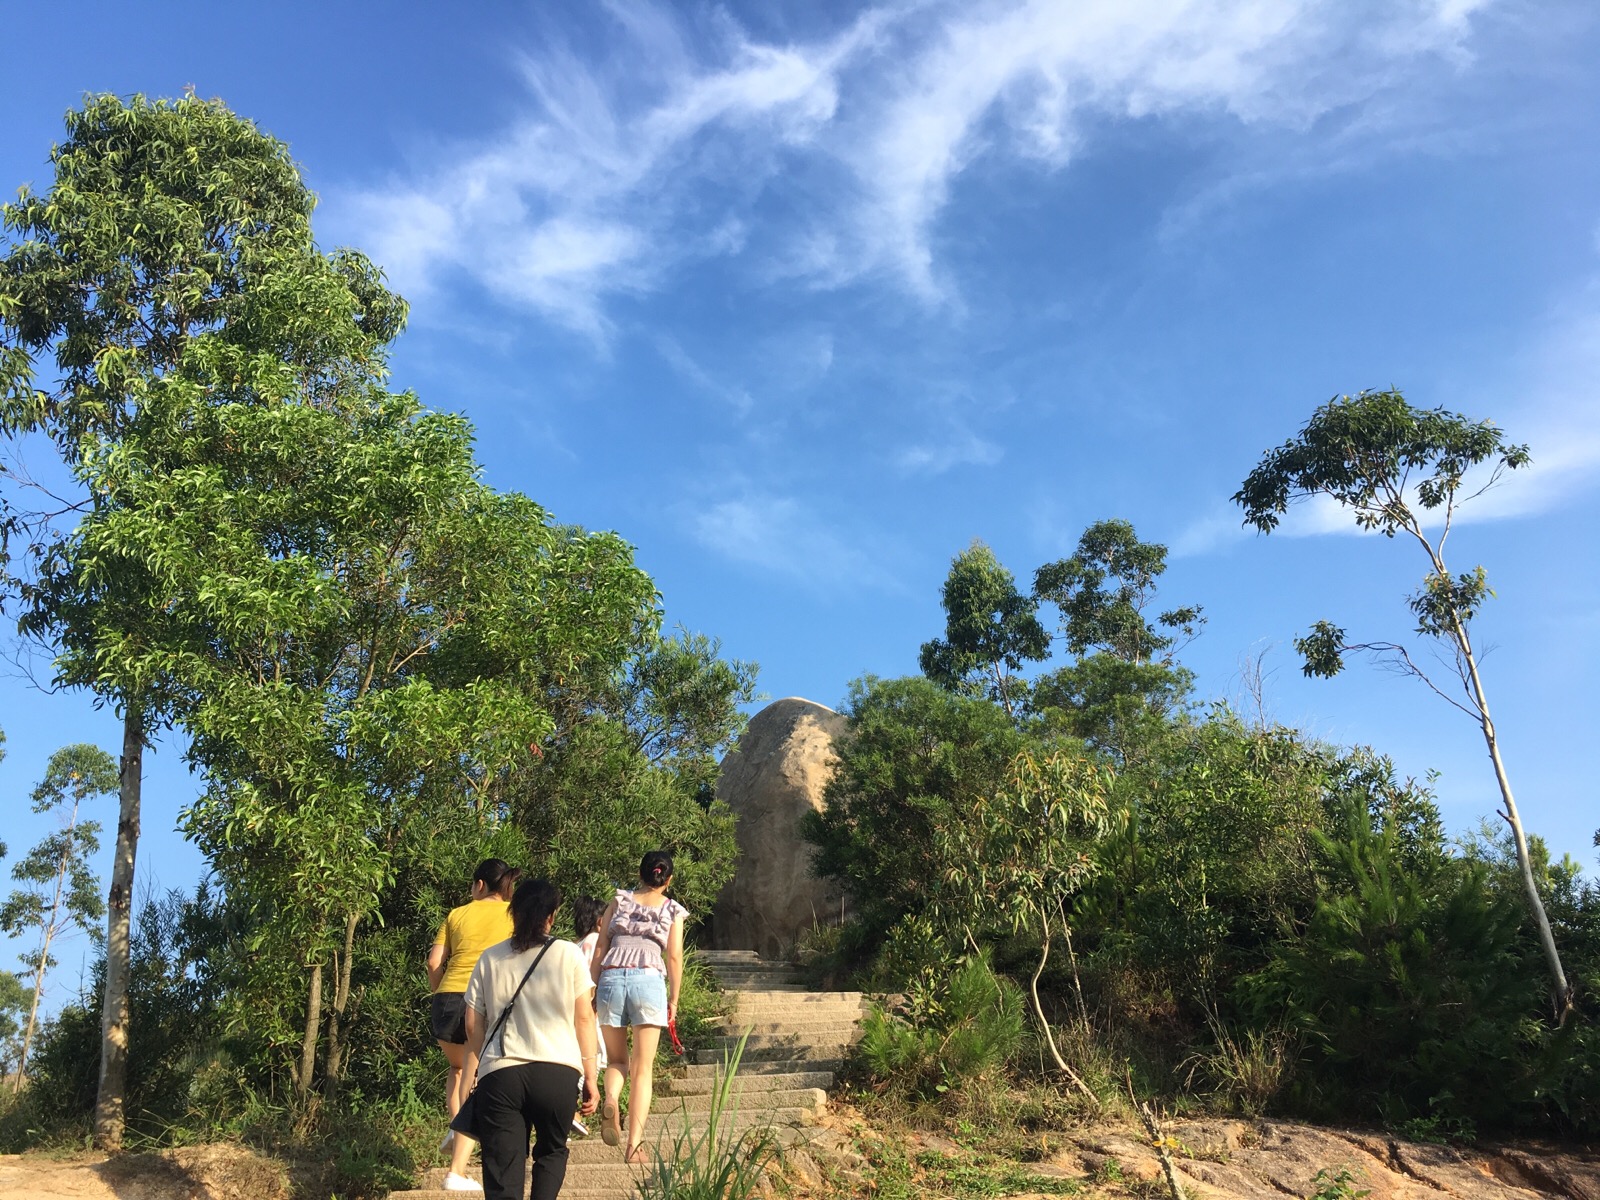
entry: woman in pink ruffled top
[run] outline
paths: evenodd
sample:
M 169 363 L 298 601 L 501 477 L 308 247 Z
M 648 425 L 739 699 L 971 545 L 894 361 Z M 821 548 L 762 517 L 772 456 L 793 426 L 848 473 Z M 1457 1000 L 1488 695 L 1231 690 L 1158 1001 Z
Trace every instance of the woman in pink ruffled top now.
M 631 890 L 619 889 L 601 917 L 599 940 L 594 952 L 592 971 L 596 986 L 595 1004 L 606 1053 L 601 1137 L 610 1146 L 621 1142 L 620 1095 L 624 1078 L 631 1078 L 626 1162 L 645 1162 L 645 1152 L 641 1144 L 652 1098 L 654 1062 L 662 1030 L 675 1019 L 682 975 L 684 923 L 688 910 L 665 894 L 672 883 L 673 861 L 666 851 L 647 852 L 640 864 L 640 882 Z M 628 1030 L 633 1032 L 631 1055 L 628 1043 Z

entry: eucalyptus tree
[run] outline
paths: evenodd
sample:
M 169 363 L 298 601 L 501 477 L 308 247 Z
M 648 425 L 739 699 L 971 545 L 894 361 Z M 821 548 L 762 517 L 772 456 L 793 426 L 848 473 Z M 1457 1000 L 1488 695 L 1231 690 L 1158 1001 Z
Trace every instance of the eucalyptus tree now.
M 1170 653 L 1177 637 L 1159 630 L 1165 627 L 1191 640 L 1203 620 L 1199 606 L 1182 607 L 1161 612 L 1153 622 L 1144 614 L 1154 600 L 1158 579 L 1166 570 L 1167 547 L 1158 543 L 1140 542 L 1130 521 L 1109 518 L 1092 524 L 1082 533 L 1073 556 L 1040 566 L 1035 573 L 1033 597 L 1056 605 L 1062 616 L 1062 635 L 1068 649 L 1079 656 L 1102 651 L 1137 665 Z
M 928 678 L 948 690 L 987 696 L 1001 705 L 1014 720 L 1023 715 L 1029 685 L 1017 674 L 1026 664 L 1048 658 L 1050 639 L 1036 617 L 1037 600 L 1017 590 L 1014 576 L 982 541 L 976 541 L 953 560 L 940 596 L 946 616 L 946 637 L 922 644 L 918 664 Z
M 97 96 L 66 116 L 67 138 L 50 152 L 54 180 L 43 194 L 27 188 L 1 211 L 11 242 L 0 264 L 0 430 L 14 443 L 42 440 L 52 446 L 77 484 L 65 497 L 11 462 L 4 526 L 9 584 L 22 595 L 22 628 L 54 650 L 57 684 L 85 688 L 118 713 L 123 723 L 118 832 L 108 899 L 107 960 L 102 1006 L 102 1059 L 95 1122 L 96 1144 L 111 1149 L 121 1144 L 126 1063 L 131 890 L 139 829 L 143 751 L 152 728 L 175 715 L 187 691 L 176 675 L 183 654 L 167 601 L 146 575 L 86 559 L 71 522 L 115 509 L 119 498 L 94 480 L 89 461 L 131 447 L 148 424 L 151 399 L 179 382 L 204 387 L 196 355 L 250 365 L 245 386 L 264 375 L 292 383 L 307 397 L 327 395 L 349 377 L 381 369 L 383 348 L 403 323 L 404 305 L 383 288 L 374 267 L 358 254 L 321 255 L 311 239 L 312 199 L 285 147 L 218 103 L 189 96 L 170 102 Z
M 23 955 L 21 960 L 33 971 L 33 989 L 16 1063 L 14 1091 L 21 1090 L 48 970 L 56 964 L 51 949 L 57 938 L 74 926 L 93 937 L 104 914 L 98 880 L 88 861 L 99 849 L 100 822 L 79 819 L 79 810 L 86 801 L 118 791 L 118 766 L 101 748 L 89 744 L 74 744 L 56 751 L 48 762 L 44 778 L 31 794 L 33 812 L 64 815 L 64 825 L 44 838 L 12 868 L 12 876 L 20 885 L 0 906 L 0 930 L 13 936 L 37 930 L 38 948 Z
M 1505 818 L 1513 837 L 1525 898 L 1549 972 L 1557 1021 L 1564 1021 L 1574 1003 L 1540 892 L 1471 635 L 1472 622 L 1492 593 L 1483 566 L 1452 574 L 1444 556 L 1461 504 L 1483 494 L 1510 472 L 1531 462 L 1527 446 L 1509 442 L 1498 426 L 1440 409 L 1413 408 L 1398 390 L 1368 391 L 1336 398 L 1318 408 L 1296 437 L 1266 453 L 1232 499 L 1245 510 L 1245 523 L 1269 534 L 1294 502 L 1321 495 L 1351 511 L 1358 528 L 1392 539 L 1401 534 L 1425 556 L 1428 568 L 1419 589 L 1408 598 L 1417 634 L 1441 642 L 1450 656 L 1456 687 L 1448 690 L 1428 674 L 1402 643 L 1387 641 L 1352 642 L 1343 628 L 1323 619 L 1297 642 L 1307 676 L 1331 677 L 1339 673 L 1349 652 L 1371 652 L 1419 680 L 1478 725 L 1495 775 Z
M 1160 579 L 1167 567 L 1167 549 L 1163 544 L 1140 541 L 1131 522 L 1109 518 L 1087 526 L 1071 556 L 1040 566 L 1034 574 L 1033 599 L 1058 609 L 1060 641 L 1076 659 L 1041 676 L 1034 685 L 1034 707 L 1073 734 L 1087 739 L 1125 763 L 1145 750 L 1192 688 L 1192 674 L 1175 660 L 1177 652 L 1196 636 L 1205 619 L 1200 606 L 1181 606 L 1152 614 Z

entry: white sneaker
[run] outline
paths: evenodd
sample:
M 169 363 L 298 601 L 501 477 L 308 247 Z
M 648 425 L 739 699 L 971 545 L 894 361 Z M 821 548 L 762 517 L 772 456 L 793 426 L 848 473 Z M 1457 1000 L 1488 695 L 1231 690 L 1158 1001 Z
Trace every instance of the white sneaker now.
M 586 1124 L 582 1120 L 575 1116 L 572 1120 L 571 1125 L 572 1129 L 580 1136 L 585 1137 L 589 1136 L 589 1130 Z
M 443 1189 L 447 1191 L 470 1192 L 480 1192 L 484 1190 L 479 1182 L 451 1171 L 445 1175 L 443 1182 Z

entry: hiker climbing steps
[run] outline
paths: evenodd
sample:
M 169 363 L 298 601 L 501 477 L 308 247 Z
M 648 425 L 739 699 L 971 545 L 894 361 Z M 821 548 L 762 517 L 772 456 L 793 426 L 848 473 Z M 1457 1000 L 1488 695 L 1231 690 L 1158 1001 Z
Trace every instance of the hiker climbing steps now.
M 737 1109 L 730 1122 L 735 1129 L 770 1124 L 782 1145 L 801 1145 L 823 1111 L 840 1067 L 859 1034 L 857 1026 L 867 1007 L 860 992 L 819 992 L 808 990 L 790 965 L 763 960 L 755 951 L 697 951 L 696 955 L 727 993 L 727 1015 L 712 1048 L 690 1051 L 679 1074 L 657 1077 L 653 1109 L 647 1125 L 647 1144 L 666 1152 L 687 1119 L 695 1128 L 703 1124 L 723 1056 L 748 1029 L 748 1039 L 736 1084 Z M 590 1137 L 572 1139 L 562 1200 L 625 1200 L 649 1167 L 624 1165 L 620 1149 L 603 1145 L 595 1117 Z M 426 1170 L 417 1189 L 391 1193 L 393 1200 L 453 1200 L 477 1194 L 443 1190 L 444 1167 Z M 475 1162 L 470 1177 L 480 1179 Z

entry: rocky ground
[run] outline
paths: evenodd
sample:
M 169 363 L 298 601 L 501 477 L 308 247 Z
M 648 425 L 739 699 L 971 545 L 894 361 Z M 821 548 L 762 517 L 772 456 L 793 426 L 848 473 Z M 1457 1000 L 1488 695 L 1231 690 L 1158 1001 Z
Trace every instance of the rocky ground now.
M 1446 1197 L 1480 1200 L 1600 1200 L 1600 1147 L 1558 1147 L 1529 1143 L 1462 1148 L 1405 1142 L 1380 1134 L 1271 1120 L 1176 1122 L 1165 1128 L 1180 1189 L 1197 1200 L 1360 1200 L 1442 1200 Z M 888 1138 L 839 1105 L 801 1152 L 791 1154 L 786 1178 L 792 1193 L 806 1200 L 850 1196 L 1006 1196 L 1036 1198 L 1049 1195 L 1157 1200 L 1169 1195 L 1158 1157 L 1141 1130 L 1106 1125 L 1042 1137 L 1038 1162 L 998 1161 L 978 1147 L 927 1134 Z
M 66 1155 L 40 1153 L 0 1156 L 0 1200 L 246 1200 L 291 1200 L 288 1175 L 282 1165 L 239 1145 L 204 1145 L 148 1154 L 107 1155 L 98 1153 Z
M 1600 1149 L 1525 1144 L 1460 1148 L 1402 1142 L 1377 1134 L 1272 1121 L 1177 1122 L 1166 1131 L 1176 1144 L 1173 1155 L 1180 1185 L 1194 1200 L 1354 1200 L 1366 1193 L 1366 1200 L 1544 1200 L 1600 1200 Z M 1140 1132 L 1103 1126 L 1044 1137 L 1038 1162 L 999 1161 L 979 1148 L 928 1134 L 887 1137 L 844 1107 L 830 1114 L 804 1148 L 791 1150 L 782 1181 L 771 1191 L 801 1200 L 839 1200 L 843 1197 L 1007 1196 L 1022 1200 L 1068 1195 L 1088 1200 L 1161 1200 L 1168 1195 L 1157 1158 Z M 284 1166 L 236 1144 L 111 1157 L 101 1154 L 0 1156 L 0 1200 L 289 1200 L 297 1193 Z

